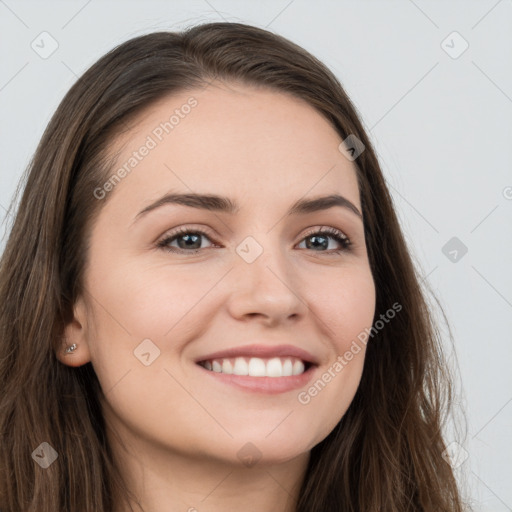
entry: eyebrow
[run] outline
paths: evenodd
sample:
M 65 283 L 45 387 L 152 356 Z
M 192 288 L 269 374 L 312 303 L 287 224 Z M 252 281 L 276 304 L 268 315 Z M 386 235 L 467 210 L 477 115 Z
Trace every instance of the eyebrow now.
M 169 193 L 147 206 L 137 214 L 133 222 L 134 223 L 148 213 L 165 205 L 176 204 L 211 211 L 232 214 L 238 213 L 240 207 L 236 202 L 226 197 L 214 195 L 191 193 L 185 194 Z M 331 194 L 331 195 L 307 199 L 301 199 L 294 203 L 288 211 L 286 216 L 301 215 L 328 209 L 338 206 L 349 210 L 362 220 L 363 216 L 356 206 L 346 198 L 337 194 Z

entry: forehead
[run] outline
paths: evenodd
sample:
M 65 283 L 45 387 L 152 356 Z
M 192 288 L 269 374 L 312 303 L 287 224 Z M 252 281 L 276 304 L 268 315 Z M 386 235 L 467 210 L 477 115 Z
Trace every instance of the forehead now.
M 124 166 L 126 175 L 116 187 L 115 194 L 133 203 L 142 197 L 149 199 L 159 195 L 168 188 L 188 192 L 225 194 L 228 187 L 231 195 L 239 197 L 245 203 L 273 198 L 284 200 L 301 197 L 309 193 L 313 195 L 335 191 L 351 197 L 354 203 L 359 204 L 355 166 L 340 153 L 338 147 L 342 139 L 327 120 L 309 104 L 302 100 L 278 91 L 239 85 L 212 84 L 206 88 L 180 92 L 159 100 L 132 121 L 130 130 L 117 138 L 111 148 L 117 156 L 112 172 Z

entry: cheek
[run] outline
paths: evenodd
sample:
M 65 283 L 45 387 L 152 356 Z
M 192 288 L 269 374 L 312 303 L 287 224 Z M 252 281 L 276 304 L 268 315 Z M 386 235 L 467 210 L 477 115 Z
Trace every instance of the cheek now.
M 94 293 L 93 308 L 93 328 L 90 332 L 91 361 L 105 395 L 105 413 L 117 424 L 119 420 L 140 436 L 160 440 L 164 439 L 171 443 L 174 438 L 181 441 L 183 449 L 193 449 L 197 434 L 192 426 L 205 424 L 205 410 L 194 401 L 186 390 L 189 386 L 177 359 L 184 344 L 198 324 L 198 315 L 203 313 L 201 300 L 222 275 L 211 274 L 205 275 L 191 269 L 186 270 L 177 266 L 171 270 L 167 268 L 121 265 L 100 271 L 90 273 L 89 288 Z
M 317 441 L 325 436 L 335 427 L 350 405 L 359 385 L 363 369 L 366 349 L 367 335 L 371 328 L 375 312 L 375 301 L 376 297 L 373 279 L 369 267 L 362 267 L 356 271 L 344 274 L 336 281 L 331 278 L 323 287 L 324 293 L 317 293 L 311 303 L 315 308 L 311 310 L 319 320 L 317 325 L 324 330 L 325 336 L 330 342 L 332 350 L 330 360 L 321 370 L 311 385 L 300 392 L 297 397 L 299 404 L 309 410 L 309 416 L 313 429 L 318 432 Z
M 203 273 L 194 269 L 177 266 L 171 269 L 167 266 L 146 268 L 143 266 L 126 265 L 122 267 L 112 268 L 108 273 L 92 275 L 91 286 L 97 300 L 103 307 L 97 308 L 102 332 L 113 330 L 117 332 L 119 336 L 111 338 L 110 343 L 125 343 L 128 336 L 133 343 L 146 338 L 164 339 L 174 328 L 178 329 L 186 317 L 207 294 L 218 278 L 215 273 Z
M 351 268 L 343 268 L 335 273 L 315 278 L 313 285 L 308 293 L 308 302 L 314 315 L 319 319 L 318 324 L 321 329 L 323 325 L 324 333 L 338 353 L 343 353 L 354 339 L 367 328 L 371 326 L 375 312 L 376 293 L 373 279 L 369 267 L 363 265 Z
M 91 361 L 103 389 L 107 393 L 115 387 L 117 392 L 129 386 L 128 381 L 147 381 L 148 377 L 158 382 L 157 390 L 166 389 L 169 385 L 170 376 L 163 371 L 164 363 L 168 366 L 169 358 L 179 354 L 182 347 L 181 340 L 186 340 L 190 324 L 189 318 L 194 317 L 194 309 L 212 286 L 215 276 L 210 275 L 203 278 L 192 270 L 187 271 L 176 266 L 171 272 L 169 268 L 148 268 L 143 265 L 130 265 L 119 262 L 115 265 L 100 265 L 101 258 L 97 257 L 88 278 L 87 288 L 90 292 L 93 316 L 89 320 L 88 342 L 91 354 Z M 144 396 L 137 396 L 137 388 L 126 395 L 127 403 L 144 400 Z M 149 351 L 152 364 L 146 368 L 141 360 Z

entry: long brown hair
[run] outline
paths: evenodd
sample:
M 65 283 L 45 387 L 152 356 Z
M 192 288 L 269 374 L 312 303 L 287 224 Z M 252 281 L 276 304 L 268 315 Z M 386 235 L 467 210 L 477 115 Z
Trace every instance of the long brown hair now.
M 348 410 L 329 436 L 313 448 L 297 505 L 297 512 L 351 512 L 462 511 L 462 501 L 451 466 L 445 460 L 442 430 L 452 395 L 451 381 L 442 356 L 442 342 L 396 216 L 392 201 L 371 143 L 348 96 L 335 76 L 319 61 L 297 45 L 271 32 L 239 23 L 207 23 L 179 33 L 161 32 L 135 37 L 107 53 L 71 87 L 52 118 L 17 191 L 24 189 L 14 216 L 12 226 L 0 264 L 0 502 L 2 511 L 73 512 L 112 511 L 114 496 L 128 496 L 108 445 L 98 397 L 102 391 L 91 363 L 73 369 L 57 361 L 64 325 L 72 319 L 73 305 L 82 292 L 91 225 L 108 198 L 97 201 L 92 192 L 104 183 L 112 171 L 108 150 L 113 140 L 149 105 L 167 95 L 204 86 L 214 79 L 283 91 L 309 103 L 328 120 L 343 139 L 353 133 L 366 147 L 356 162 L 368 255 L 376 289 L 376 318 L 398 301 L 402 311 L 369 341 L 360 386 Z M 59 453 L 54 463 L 42 472 L 30 455 L 44 441 Z

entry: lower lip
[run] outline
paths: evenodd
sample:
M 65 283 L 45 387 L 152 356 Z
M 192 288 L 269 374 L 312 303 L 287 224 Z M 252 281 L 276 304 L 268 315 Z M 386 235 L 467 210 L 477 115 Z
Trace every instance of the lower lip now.
M 300 375 L 281 377 L 261 377 L 243 376 L 231 374 L 225 374 L 208 370 L 199 365 L 197 365 L 201 371 L 205 372 L 218 381 L 233 385 L 246 391 L 267 394 L 277 394 L 286 392 L 301 388 L 308 384 L 318 367 L 313 365 Z

